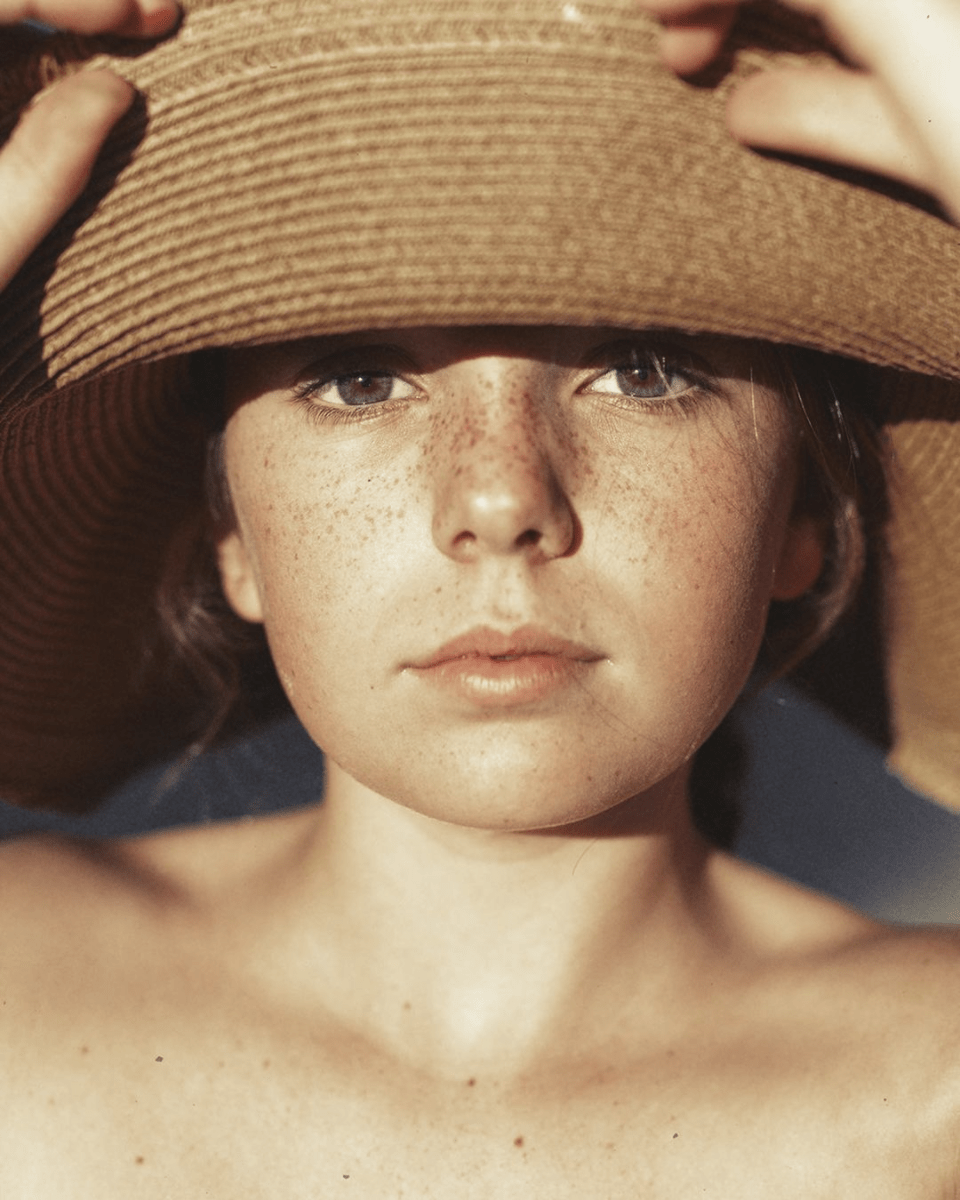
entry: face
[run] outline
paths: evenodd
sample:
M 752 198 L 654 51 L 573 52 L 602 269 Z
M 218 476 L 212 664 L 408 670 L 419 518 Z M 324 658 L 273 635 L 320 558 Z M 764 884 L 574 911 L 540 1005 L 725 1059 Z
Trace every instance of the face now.
M 455 823 L 493 829 L 549 828 L 580 821 L 674 783 L 740 691 L 755 658 L 770 600 L 800 594 L 820 571 L 820 546 L 809 522 L 791 519 L 798 436 L 793 416 L 737 343 L 609 330 L 480 328 L 372 332 L 234 353 L 229 370 L 225 463 L 237 524 L 219 548 L 226 593 L 241 616 L 264 623 L 280 676 L 299 716 L 339 773 L 404 806 Z

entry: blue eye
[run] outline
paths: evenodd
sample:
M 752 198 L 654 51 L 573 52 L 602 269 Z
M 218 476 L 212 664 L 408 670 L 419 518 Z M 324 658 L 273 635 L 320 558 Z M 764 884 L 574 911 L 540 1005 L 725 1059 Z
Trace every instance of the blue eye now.
M 690 373 L 681 369 L 667 358 L 649 351 L 638 350 L 631 353 L 630 361 L 611 368 L 593 380 L 589 387 L 590 392 L 615 395 L 626 398 L 642 400 L 665 399 L 678 396 L 697 384 Z
M 351 407 L 360 407 L 380 405 L 396 399 L 407 398 L 416 394 L 416 389 L 400 377 L 387 370 L 372 370 L 340 374 L 326 380 L 311 382 L 301 387 L 301 395 L 318 401 Z

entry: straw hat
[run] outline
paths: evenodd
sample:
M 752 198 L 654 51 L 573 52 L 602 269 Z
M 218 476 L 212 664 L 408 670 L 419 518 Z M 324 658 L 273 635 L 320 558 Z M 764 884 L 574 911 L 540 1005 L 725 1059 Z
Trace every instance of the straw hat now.
M 816 26 L 764 4 L 747 7 L 726 60 L 696 86 L 675 79 L 658 64 L 655 30 L 630 0 L 191 0 L 178 34 L 150 48 L 102 39 L 48 38 L 8 58 L 0 83 L 0 129 L 7 128 L 39 84 L 86 61 L 110 64 L 139 88 L 142 98 L 109 142 L 87 194 L 21 271 L 0 311 L 0 548 L 0 794 L 72 808 L 163 744 L 170 698 L 143 662 L 159 562 L 172 527 L 196 501 L 201 446 L 184 403 L 187 354 L 198 349 L 381 326 L 496 323 L 655 325 L 796 343 L 889 367 L 877 411 L 890 423 L 894 470 L 886 668 L 895 728 L 894 766 L 921 790 L 960 808 L 960 402 L 960 233 L 903 189 L 861 176 L 763 157 L 732 143 L 723 126 L 724 96 L 739 76 L 785 57 L 827 53 Z

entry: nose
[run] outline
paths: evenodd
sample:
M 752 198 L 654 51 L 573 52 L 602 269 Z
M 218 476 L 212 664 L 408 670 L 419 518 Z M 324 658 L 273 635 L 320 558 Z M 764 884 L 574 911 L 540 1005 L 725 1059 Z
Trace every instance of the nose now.
M 522 556 L 532 565 L 571 554 L 579 540 L 579 524 L 570 500 L 558 474 L 555 461 L 561 452 L 550 445 L 551 439 L 527 404 L 496 403 L 487 393 L 487 405 L 471 407 L 438 450 L 433 527 L 434 542 L 445 555 L 459 562 L 474 562 L 486 556 Z

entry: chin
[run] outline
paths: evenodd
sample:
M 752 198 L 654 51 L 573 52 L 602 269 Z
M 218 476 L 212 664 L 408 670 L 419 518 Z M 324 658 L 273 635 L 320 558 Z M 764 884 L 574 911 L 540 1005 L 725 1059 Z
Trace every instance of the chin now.
M 628 804 L 635 824 L 655 830 L 663 827 L 665 807 L 686 810 L 684 781 L 662 776 L 626 779 L 618 774 L 605 777 L 602 770 L 572 769 L 568 762 L 549 767 L 541 762 L 524 770 L 519 764 L 487 763 L 465 770 L 461 762 L 445 770 L 437 763 L 425 770 L 410 770 L 408 763 L 401 776 L 364 774 L 360 785 L 389 801 L 438 822 L 467 829 L 494 832 L 544 832 L 564 830 L 586 834 L 590 830 L 574 828 L 594 824 Z

